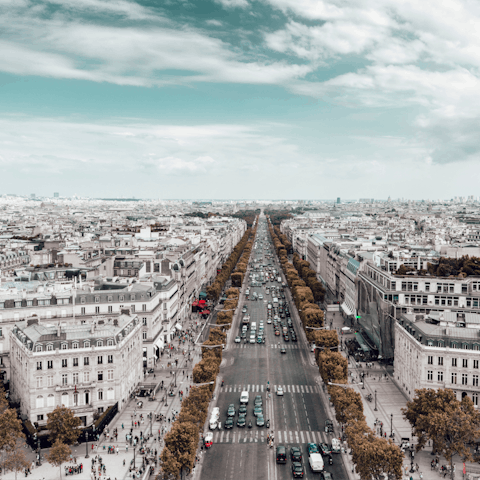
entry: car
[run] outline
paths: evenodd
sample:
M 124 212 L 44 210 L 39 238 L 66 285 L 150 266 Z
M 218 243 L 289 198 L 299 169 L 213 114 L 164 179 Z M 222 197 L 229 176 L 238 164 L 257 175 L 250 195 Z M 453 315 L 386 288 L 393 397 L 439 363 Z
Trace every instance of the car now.
M 272 322 L 272 320 L 270 316 L 267 320 L 267 324 L 271 324 Z
M 237 423 L 237 427 L 244 428 L 246 425 L 246 416 L 244 415 L 240 415 L 237 420 L 236 425 Z
M 263 341 L 263 336 L 259 335 L 257 338 L 257 340 L 256 340 L 258 344 L 261 344 Z
M 254 344 L 256 340 L 255 336 L 251 336 L 249 340 L 250 345 L 251 344 Z
M 263 400 L 261 395 L 257 395 L 255 398 L 254 402 L 254 406 L 258 406 L 256 405 L 262 406 L 263 404 Z
M 318 447 L 316 443 L 308 443 L 307 446 L 307 450 L 309 455 L 313 453 L 319 453 Z
M 256 405 L 253 412 L 254 416 L 261 414 L 263 415 L 263 407 L 260 405 Z
M 246 331 L 245 333 L 244 331 L 241 335 L 241 339 L 246 339 L 247 335 Z
M 226 415 L 230 417 L 235 416 L 236 412 L 234 404 L 230 404 L 228 407 L 227 413 L 228 414 Z
M 304 471 L 303 465 L 299 462 L 293 462 L 292 465 L 292 473 L 294 478 L 303 478 L 305 472 Z
M 211 432 L 207 432 L 204 436 L 204 437 L 203 441 L 206 448 L 210 448 L 213 444 L 213 433 Z
M 293 342 L 297 342 L 297 337 L 296 335 L 292 335 L 291 338 L 291 339 Z
M 300 448 L 292 445 L 290 453 L 291 455 L 291 460 L 294 462 L 301 462 L 302 458 L 302 456 Z
M 245 293 L 247 295 L 251 294 L 250 293 L 250 291 L 248 288 Z
M 240 336 L 236 336 L 235 339 L 235 343 L 239 343 L 241 342 L 241 338 Z
M 283 345 L 280 350 L 281 355 L 282 354 L 286 354 L 286 349 Z
M 246 416 L 247 414 L 247 409 L 246 405 L 240 405 L 239 408 L 238 412 L 239 416 Z
M 332 432 L 334 431 L 333 424 L 332 420 L 327 418 L 325 421 L 325 432 L 328 433 Z
M 286 333 L 284 336 L 284 340 L 285 342 L 289 342 L 289 337 Z
M 319 446 L 320 452 L 323 456 L 326 456 L 331 454 L 331 449 L 329 445 L 325 443 L 321 443 L 317 446 Z
M 232 417 L 228 417 L 225 422 L 224 427 L 225 429 L 229 429 L 233 428 L 234 424 L 234 422 Z
M 275 336 L 280 336 L 280 332 L 277 328 L 275 331 Z
M 276 394 L 279 396 L 283 396 L 284 394 L 283 388 L 282 386 L 278 386 L 277 389 Z
M 321 473 L 321 476 L 322 480 L 333 480 L 333 477 L 331 473 L 327 471 L 323 470 Z
M 258 296 L 259 299 L 262 300 L 263 300 L 264 296 L 263 298 L 263 294 L 260 293 Z
M 265 424 L 265 422 L 263 414 L 258 414 L 256 420 L 256 425 L 259 427 L 263 427 Z
M 242 313 L 247 313 L 247 308 L 245 305 L 242 310 Z

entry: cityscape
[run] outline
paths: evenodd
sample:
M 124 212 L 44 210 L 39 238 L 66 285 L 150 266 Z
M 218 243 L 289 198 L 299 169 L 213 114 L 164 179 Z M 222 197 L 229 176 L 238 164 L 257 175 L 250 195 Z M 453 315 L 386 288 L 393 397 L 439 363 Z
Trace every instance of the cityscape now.
M 480 75 L 479 6 L 473 1 L 292 0 L 2 0 L 0 14 L 0 474 L 3 480 L 61 480 L 74 474 L 78 480 L 384 480 L 480 480 L 480 160 Z

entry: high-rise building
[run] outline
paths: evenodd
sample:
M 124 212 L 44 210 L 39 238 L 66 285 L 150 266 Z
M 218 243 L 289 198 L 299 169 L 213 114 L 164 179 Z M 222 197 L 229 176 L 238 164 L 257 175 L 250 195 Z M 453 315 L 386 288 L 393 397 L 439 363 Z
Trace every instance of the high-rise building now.
M 341 202 L 341 198 L 339 197 L 337 197 L 337 204 L 340 204 Z
M 58 192 L 54 192 L 54 198 L 59 198 L 59 193 Z
M 33 199 L 37 198 L 36 197 L 36 195 L 37 194 L 34 193 L 30 194 L 30 198 Z

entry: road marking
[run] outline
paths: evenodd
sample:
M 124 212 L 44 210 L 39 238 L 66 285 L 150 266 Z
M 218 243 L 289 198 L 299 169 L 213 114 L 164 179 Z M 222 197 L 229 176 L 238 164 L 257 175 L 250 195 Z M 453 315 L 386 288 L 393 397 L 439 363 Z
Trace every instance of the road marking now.
M 310 433 L 311 433 L 310 431 L 306 431 L 307 444 L 308 443 L 312 443 L 310 437 Z
M 223 441 L 224 433 L 226 432 L 222 431 L 221 430 L 219 443 L 223 443 Z
M 300 431 L 301 443 L 305 443 L 304 436 L 304 435 L 303 431 Z
M 279 431 L 278 432 L 278 442 L 281 443 L 282 443 L 281 437 L 282 439 L 281 433 L 283 432 Z
M 295 440 L 298 445 L 299 442 L 299 438 L 298 431 L 295 431 Z

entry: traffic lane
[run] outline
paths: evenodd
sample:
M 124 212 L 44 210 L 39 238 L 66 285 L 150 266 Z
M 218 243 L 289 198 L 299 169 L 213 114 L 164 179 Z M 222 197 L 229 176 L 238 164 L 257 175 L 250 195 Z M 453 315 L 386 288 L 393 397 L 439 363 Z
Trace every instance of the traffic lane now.
M 272 478 L 268 474 L 268 466 L 265 460 L 266 443 L 249 442 L 245 443 L 222 444 L 215 444 L 209 449 L 204 454 L 203 464 L 201 474 L 201 478 L 205 480 L 210 480 L 214 478 L 217 480 L 231 480 L 246 479 L 263 480 L 267 478 Z

